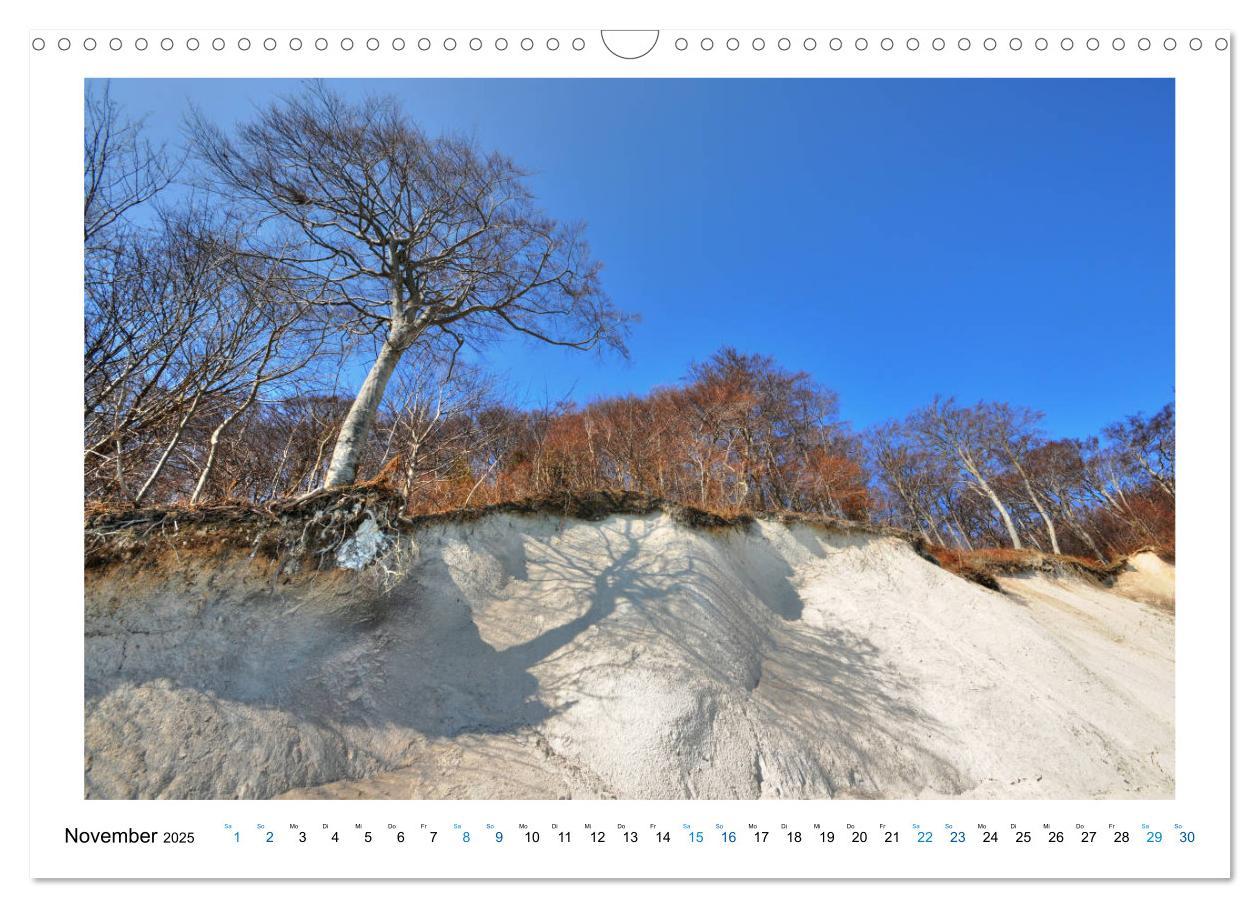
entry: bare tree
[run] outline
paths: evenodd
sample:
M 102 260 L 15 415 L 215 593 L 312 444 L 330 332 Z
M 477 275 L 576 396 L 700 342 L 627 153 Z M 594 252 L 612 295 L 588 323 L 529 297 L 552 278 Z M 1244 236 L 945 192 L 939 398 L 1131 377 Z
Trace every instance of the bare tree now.
M 1098 560 L 1107 561 L 1106 557 L 1082 516 L 1082 501 L 1085 494 L 1085 468 L 1079 442 L 1071 440 L 1061 440 L 1046 443 L 1028 451 L 1028 470 L 1041 498 L 1066 524 L 1070 531 L 1079 537 Z
M 1171 403 L 1166 405 L 1149 419 L 1138 413 L 1105 428 L 1104 435 L 1125 453 L 1152 484 L 1171 498 L 1175 498 L 1175 412 Z
M 239 281 L 237 237 L 226 235 L 207 210 L 191 208 L 165 220 L 164 235 L 172 238 L 176 252 L 175 269 L 187 279 L 172 288 L 186 303 L 192 328 L 171 351 L 169 372 L 176 380 L 161 397 L 173 418 L 169 438 L 132 500 L 140 505 L 159 478 L 204 405 L 216 397 L 230 397 L 242 374 L 247 373 L 256 357 L 255 341 L 265 307 L 251 303 L 253 288 Z
M 108 279 L 89 285 L 85 311 L 84 402 L 86 467 L 91 473 L 111 468 L 117 497 L 130 498 L 130 467 L 144 460 L 172 417 L 183 411 L 197 376 L 193 364 L 211 307 L 207 303 L 222 282 L 205 254 L 188 241 L 189 233 L 174 226 L 179 218 L 169 217 L 152 233 L 134 233 L 119 248 Z
M 543 216 L 526 188 L 522 171 L 500 153 L 484 153 L 467 140 L 428 137 L 391 98 L 372 98 L 353 104 L 318 83 L 282 102 L 268 106 L 230 136 L 200 115 L 191 121 L 192 143 L 222 192 L 250 206 L 269 223 L 283 224 L 302 242 L 302 251 L 285 259 L 332 289 L 326 300 L 345 315 L 344 329 L 375 341 L 375 359 L 343 423 L 324 482 L 327 488 L 353 482 L 386 387 L 403 354 L 423 337 L 456 350 L 469 340 L 517 331 L 546 343 L 586 349 L 601 345 L 621 349 L 624 318 L 607 302 L 579 226 L 562 224 Z
M 308 320 L 308 303 L 283 269 L 276 262 L 236 256 L 230 259 L 237 288 L 235 317 L 240 327 L 235 336 L 245 339 L 241 346 L 231 351 L 236 358 L 230 369 L 236 378 L 236 387 L 225 389 L 223 397 L 230 402 L 209 434 L 203 465 L 188 502 L 195 505 L 205 491 L 225 432 L 255 405 L 264 390 L 284 382 L 304 370 L 324 352 L 324 323 Z
M 937 493 L 948 482 L 940 480 L 941 471 L 934 462 L 934 452 L 915 445 L 901 423 L 891 422 L 867 430 L 865 441 L 874 465 L 874 470 L 892 495 L 907 519 L 907 524 L 938 545 L 946 546 L 940 531 L 940 520 L 935 504 Z
M 396 462 L 399 490 L 405 501 L 418 503 L 437 499 L 448 501 L 460 494 L 459 505 L 465 505 L 494 469 L 493 457 L 486 457 L 493 443 L 493 432 L 477 425 L 475 416 L 494 405 L 488 380 L 472 367 L 435 363 L 421 354 L 401 366 L 398 377 L 386 399 L 381 420 L 384 437 L 380 442 L 380 467 Z M 468 487 L 461 490 L 454 489 L 456 477 Z M 434 495 L 434 486 L 448 486 Z
M 997 493 L 990 479 L 999 468 L 993 461 L 989 452 L 988 439 L 993 436 L 991 415 L 982 407 L 959 407 L 952 398 L 945 400 L 937 397 L 931 405 L 916 412 L 910 419 L 911 426 L 942 455 L 952 460 L 971 484 L 987 498 L 999 516 L 1013 547 L 1020 550 L 1022 544 L 1010 512 Z
M 301 342 L 292 342 L 308 310 L 291 277 L 276 262 L 241 255 L 241 224 L 192 200 L 185 200 L 178 209 L 159 212 L 150 230 L 131 232 L 113 279 L 89 293 L 85 363 L 85 434 L 87 466 L 98 471 L 112 462 L 117 496 L 138 504 L 149 498 L 172 463 L 178 463 L 198 476 L 190 501 L 199 500 L 217 456 L 224 431 L 255 404 L 263 388 L 303 369 L 322 349 L 318 322 L 303 328 Z M 194 453 L 199 439 L 209 433 L 203 454 Z M 200 456 L 203 466 L 191 466 Z
M 142 120 L 127 118 L 107 87 L 89 83 L 85 95 L 83 179 L 84 281 L 84 403 L 85 489 L 103 490 L 107 484 L 119 498 L 127 495 L 126 450 L 137 438 L 127 427 L 138 415 L 132 404 L 148 406 L 164 368 L 160 349 L 189 323 L 170 309 L 161 288 L 170 277 L 160 252 L 155 254 L 153 238 L 138 233 L 127 220 L 132 210 L 150 203 L 169 185 L 179 169 L 162 148 L 145 140 Z
M 976 405 L 987 427 L 987 442 L 996 458 L 1004 461 L 1015 471 L 1028 503 L 1034 508 L 1045 527 L 1052 551 L 1058 555 L 1061 551 L 1054 522 L 1044 502 L 1036 489 L 1028 468 L 1029 454 L 1043 439 L 1038 426 L 1044 415 L 1030 408 L 995 402 Z
M 129 211 L 148 202 L 169 185 L 179 171 L 179 164 L 171 160 L 164 147 L 153 145 L 143 137 L 143 120 L 125 118 L 119 106 L 111 97 L 108 82 L 101 88 L 90 84 L 85 94 L 84 147 L 84 244 L 89 251 L 99 244 L 105 235 L 119 224 Z

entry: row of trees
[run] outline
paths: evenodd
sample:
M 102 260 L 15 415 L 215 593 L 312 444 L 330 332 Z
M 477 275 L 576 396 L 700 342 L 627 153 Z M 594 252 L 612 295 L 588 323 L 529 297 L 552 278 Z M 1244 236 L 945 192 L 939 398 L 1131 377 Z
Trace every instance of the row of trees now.
M 578 226 L 555 223 L 537 210 L 512 162 L 455 139 L 429 139 L 388 99 L 352 104 L 316 85 L 229 133 L 193 116 L 186 155 L 151 145 L 104 91 L 88 93 L 85 126 L 85 209 L 84 483 L 88 500 L 133 505 L 241 500 L 263 504 L 387 472 L 414 513 L 616 487 L 716 510 L 793 510 L 899 525 L 950 547 L 1026 546 L 1103 558 L 1147 544 L 1171 544 L 1175 493 L 1172 407 L 1117 423 L 1095 439 L 1049 439 L 1036 412 L 999 402 L 970 406 L 941 399 L 905 418 L 855 435 L 838 419 L 835 393 L 765 357 L 724 349 L 692 367 L 681 383 L 646 394 L 524 410 L 499 397 L 495 382 L 464 364 L 460 349 L 509 330 L 565 346 L 622 350 L 627 319 L 606 300 Z
M 1172 545 L 1175 502 L 1174 414 L 1171 404 L 1150 417 L 1135 416 L 1108 427 L 1100 437 L 1049 440 L 1041 429 L 1041 414 L 1000 402 L 965 407 L 941 399 L 901 420 L 853 434 L 837 417 L 835 396 L 802 373 L 786 371 L 770 358 L 724 350 L 692 368 L 683 383 L 636 395 L 525 410 L 502 401 L 485 375 L 414 356 L 399 369 L 363 447 L 363 477 L 386 471 L 415 514 L 542 495 L 575 494 L 611 488 L 634 490 L 707 509 L 808 512 L 901 526 L 949 548 L 1030 547 L 1103 559 L 1147 545 Z M 320 489 L 353 398 L 313 391 L 328 364 L 310 374 L 310 348 L 292 338 L 266 362 L 266 350 L 234 370 L 206 370 L 181 357 L 171 367 L 179 382 L 147 393 L 143 411 L 117 411 L 107 424 L 132 466 L 121 472 L 88 461 L 87 491 L 90 498 L 127 501 L 140 492 L 151 502 L 237 500 L 265 503 Z M 272 386 L 287 392 L 275 400 L 258 393 Z
M 1175 515 L 1175 414 L 1171 403 L 1149 417 L 1135 415 L 1106 427 L 1101 437 L 1049 439 L 1041 428 L 1042 413 L 996 401 L 961 407 L 952 400 L 937 400 L 901 421 L 888 422 L 865 433 L 864 446 L 879 489 L 875 509 L 876 519 L 920 532 L 939 546 L 958 548 L 1007 546 L 1106 558 L 1147 545 L 1173 547 Z

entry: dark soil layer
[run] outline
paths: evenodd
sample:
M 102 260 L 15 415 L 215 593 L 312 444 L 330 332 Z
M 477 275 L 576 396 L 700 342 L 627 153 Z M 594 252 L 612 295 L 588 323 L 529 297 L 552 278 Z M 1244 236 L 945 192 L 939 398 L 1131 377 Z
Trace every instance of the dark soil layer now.
M 865 532 L 905 537 L 920 547 L 920 540 L 912 534 L 824 516 L 792 513 L 725 513 L 677 504 L 637 492 L 609 490 L 577 495 L 548 495 L 480 507 L 458 509 L 426 515 L 404 516 L 405 500 L 386 483 L 373 482 L 315 493 L 263 507 L 237 503 L 188 507 L 119 508 L 91 504 L 85 511 L 85 569 L 90 572 L 125 563 L 138 567 L 148 566 L 170 551 L 238 552 L 291 563 L 306 569 L 323 569 L 333 565 L 337 548 L 370 516 L 385 533 L 398 534 L 422 525 L 473 521 L 495 513 L 552 515 L 596 522 L 613 515 L 642 515 L 665 513 L 686 526 L 714 531 L 747 527 L 756 518 L 774 519 L 786 524 L 800 523 L 840 532 Z
M 331 566 L 337 548 L 370 516 L 387 532 L 401 529 L 405 521 L 401 518 L 402 498 L 392 490 L 373 483 L 344 489 L 322 491 L 293 500 L 278 502 L 265 508 L 242 504 L 231 504 L 182 507 L 115 509 L 103 506 L 87 508 L 85 515 L 85 569 L 90 572 L 122 563 L 145 566 L 171 551 L 241 552 L 276 560 L 296 560 L 301 566 L 314 569 Z
M 801 524 L 839 532 L 862 532 L 897 536 L 908 540 L 920 555 L 963 578 L 995 591 L 1000 589 L 998 578 L 1032 571 L 1066 573 L 1109 584 L 1124 564 L 1124 559 L 1108 564 L 1073 556 L 1055 555 L 1033 550 L 990 549 L 962 551 L 930 545 L 917 534 L 824 516 L 784 512 L 717 512 L 674 503 L 638 492 L 608 490 L 578 495 L 555 494 L 484 506 L 420 515 L 404 516 L 405 500 L 387 483 L 376 481 L 320 492 L 262 507 L 237 503 L 193 507 L 113 508 L 103 505 L 88 506 L 85 513 L 85 570 L 91 572 L 122 564 L 146 568 L 170 552 L 245 553 L 312 571 L 333 567 L 337 548 L 370 516 L 384 532 L 396 535 L 422 525 L 473 521 L 495 513 L 551 515 L 596 522 L 612 515 L 642 515 L 665 513 L 686 526 L 714 531 L 747 527 L 755 518 L 772 519 L 788 525 Z M 1171 553 L 1156 552 L 1171 563 Z

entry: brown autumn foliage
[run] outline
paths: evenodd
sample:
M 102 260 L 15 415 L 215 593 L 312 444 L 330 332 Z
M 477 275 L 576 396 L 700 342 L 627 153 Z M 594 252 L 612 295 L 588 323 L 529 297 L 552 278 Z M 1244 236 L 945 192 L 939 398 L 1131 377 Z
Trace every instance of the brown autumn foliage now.
M 684 382 L 647 393 L 530 410 L 498 402 L 480 377 L 463 373 L 438 381 L 418 370 L 386 401 L 369 447 L 370 473 L 357 485 L 397 496 L 397 516 L 413 518 L 536 502 L 581 502 L 608 495 L 632 495 L 732 521 L 754 513 L 803 514 L 891 526 L 923 537 L 939 562 L 977 580 L 1006 563 L 1025 563 L 1030 553 L 1052 552 L 1047 524 L 1057 527 L 1054 539 L 1063 558 L 1099 566 L 1145 547 L 1175 557 L 1175 506 L 1171 469 L 1162 469 L 1156 484 L 1134 450 L 1151 443 L 1150 420 L 1129 420 L 1104 443 L 1096 439 L 1050 441 L 1032 434 L 1012 442 L 988 442 L 978 435 L 967 471 L 906 429 L 879 428 L 857 437 L 836 418 L 835 395 L 771 359 L 724 350 L 693 368 Z M 332 397 L 304 395 L 250 406 L 220 444 L 216 467 L 198 504 L 270 511 L 316 496 L 346 402 Z M 199 477 L 211 425 L 191 420 L 183 430 L 148 504 L 166 513 L 186 512 Z M 116 469 L 87 474 L 87 517 L 138 510 L 127 497 L 111 493 Z M 1024 547 L 1009 548 L 1007 529 L 968 471 L 984 475 L 991 495 L 1003 503 Z M 1018 471 L 996 451 L 1018 451 Z M 132 474 L 139 477 L 152 472 L 143 459 Z M 158 449 L 136 442 L 130 450 Z

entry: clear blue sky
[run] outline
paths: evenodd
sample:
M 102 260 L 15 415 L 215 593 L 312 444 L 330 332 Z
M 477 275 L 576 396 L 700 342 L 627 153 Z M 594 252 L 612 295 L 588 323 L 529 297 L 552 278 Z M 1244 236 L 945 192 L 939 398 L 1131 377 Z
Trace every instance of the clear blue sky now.
M 788 368 L 806 370 L 840 394 L 842 416 L 857 427 L 904 414 L 940 394 L 1006 400 L 1044 410 L 1052 434 L 1086 434 L 1129 412 L 1154 409 L 1173 398 L 1174 370 L 1174 89 L 1172 80 L 411 80 L 336 81 L 346 94 L 393 93 L 429 131 L 463 133 L 508 154 L 533 173 L 532 185 L 544 208 L 558 218 L 585 220 L 592 250 L 605 264 L 605 286 L 618 307 L 639 313 L 628 362 L 513 342 L 486 351 L 484 362 L 514 386 L 522 402 L 640 392 L 681 378 L 690 364 L 724 345 L 772 355 Z M 183 114 L 193 102 L 224 124 L 249 117 L 252 107 L 298 85 L 280 80 L 148 80 L 113 81 L 113 94 L 133 115 L 145 114 L 155 137 L 178 144 Z

